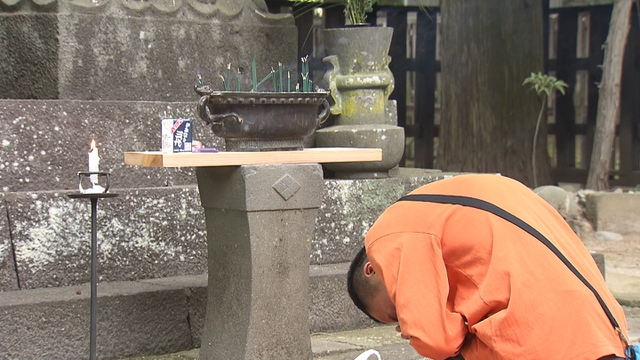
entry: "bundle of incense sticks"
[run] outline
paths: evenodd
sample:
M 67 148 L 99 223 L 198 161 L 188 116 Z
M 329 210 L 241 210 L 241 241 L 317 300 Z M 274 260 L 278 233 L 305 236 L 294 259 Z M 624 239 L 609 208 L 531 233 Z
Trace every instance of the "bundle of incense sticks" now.
M 253 56 L 251 62 L 251 92 L 258 92 L 259 87 L 271 78 L 273 86 L 273 92 L 292 92 L 291 79 L 291 72 L 287 69 L 286 89 L 284 78 L 284 68 L 283 63 L 278 62 L 278 68 L 271 67 L 271 70 L 262 80 L 258 81 L 257 74 L 257 68 L 256 57 Z M 309 60 L 309 56 L 301 57 L 301 70 L 300 74 L 302 79 L 302 84 L 296 83 L 294 92 L 313 92 L 313 82 L 310 77 Z M 222 75 L 217 75 L 221 78 L 224 91 L 231 91 L 232 80 L 231 75 L 232 64 L 228 63 L 226 71 L 226 77 Z M 240 92 L 242 87 L 243 68 L 238 67 L 237 71 L 235 91 Z

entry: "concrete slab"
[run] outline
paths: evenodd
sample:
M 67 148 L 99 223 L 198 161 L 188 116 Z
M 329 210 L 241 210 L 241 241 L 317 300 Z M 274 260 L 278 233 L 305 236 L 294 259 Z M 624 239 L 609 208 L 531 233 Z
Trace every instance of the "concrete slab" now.
M 425 359 L 414 351 L 406 340 L 400 338 L 399 334 L 394 330 L 394 326 L 378 326 L 369 328 L 329 333 L 316 333 L 311 335 L 311 341 L 314 360 L 352 360 L 365 351 L 372 348 L 379 351 L 383 360 L 412 360 Z M 198 359 L 199 349 L 194 349 L 190 351 L 155 356 L 133 357 L 126 360 L 177 360 Z
M 586 205 L 585 214 L 590 221 L 595 225 L 595 229 L 599 231 L 608 231 L 623 234 L 635 234 L 640 233 L 640 199 L 640 193 L 619 193 L 594 192 L 586 194 Z
M 314 339 L 312 337 L 312 349 L 314 356 L 323 356 L 332 355 L 337 353 L 341 353 L 349 351 L 356 351 L 361 349 L 361 347 L 357 345 L 318 338 Z

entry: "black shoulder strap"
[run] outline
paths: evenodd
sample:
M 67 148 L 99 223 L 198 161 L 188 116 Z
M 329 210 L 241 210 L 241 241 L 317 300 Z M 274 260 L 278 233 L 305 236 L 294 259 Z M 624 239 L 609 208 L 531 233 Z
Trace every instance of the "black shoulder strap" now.
M 556 246 L 552 243 L 541 233 L 524 221 L 494 204 L 476 198 L 460 196 L 443 195 L 411 194 L 401 198 L 397 201 L 416 201 L 458 205 L 470 207 L 486 211 L 491 213 L 515 225 L 540 241 L 556 255 L 582 282 L 595 296 L 601 306 L 609 319 L 612 325 L 623 341 L 626 346 L 630 345 L 620 328 L 618 323 L 602 298 L 596 290 L 565 256 L 558 250 Z

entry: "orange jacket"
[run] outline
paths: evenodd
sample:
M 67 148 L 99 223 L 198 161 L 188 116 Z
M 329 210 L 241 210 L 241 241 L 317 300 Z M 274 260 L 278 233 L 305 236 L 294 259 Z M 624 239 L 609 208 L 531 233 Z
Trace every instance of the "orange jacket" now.
M 365 240 L 366 251 L 376 273 L 381 277 L 394 304 L 403 334 L 411 336 L 410 342 L 419 354 L 438 360 L 453 356 L 461 351 L 466 360 L 512 359 L 579 359 L 592 360 L 612 354 L 624 357 L 624 346 L 593 294 L 554 254 L 537 239 L 514 225 L 486 211 L 455 205 L 408 201 L 399 201 L 388 208 L 369 230 Z M 540 197 L 518 182 L 498 175 L 461 175 L 422 186 L 411 194 L 456 195 L 478 198 L 498 206 L 523 220 L 547 237 L 570 261 L 601 295 L 627 336 L 627 325 L 624 313 L 608 289 L 590 253 L 560 215 Z

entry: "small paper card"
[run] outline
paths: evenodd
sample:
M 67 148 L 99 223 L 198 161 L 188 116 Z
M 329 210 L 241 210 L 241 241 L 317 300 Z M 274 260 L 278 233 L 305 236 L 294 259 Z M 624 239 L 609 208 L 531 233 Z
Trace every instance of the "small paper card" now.
M 189 119 L 162 119 L 162 153 L 192 152 L 192 134 L 193 130 L 192 121 Z

